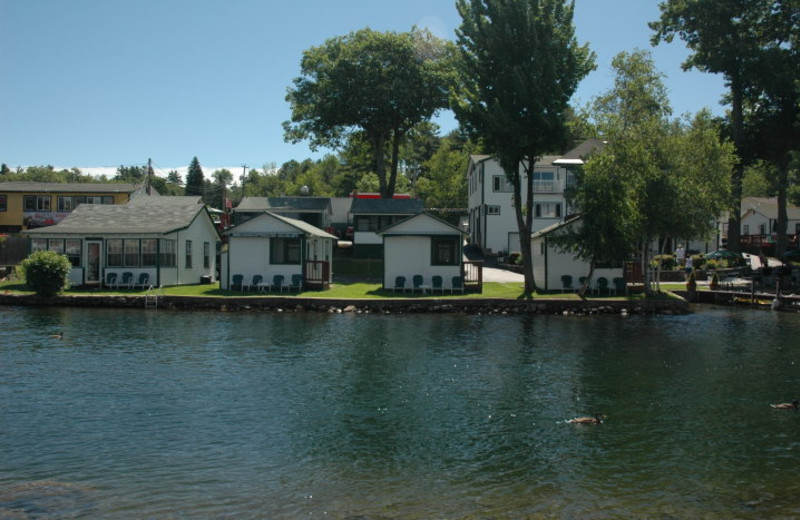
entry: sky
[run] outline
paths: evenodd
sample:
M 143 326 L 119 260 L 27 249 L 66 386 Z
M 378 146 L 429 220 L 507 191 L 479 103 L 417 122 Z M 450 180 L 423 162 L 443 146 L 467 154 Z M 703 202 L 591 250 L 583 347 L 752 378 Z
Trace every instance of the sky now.
M 323 44 L 325 40 L 367 27 L 379 31 L 408 31 L 414 26 L 429 28 L 436 36 L 454 40 L 460 19 L 452 0 L 117 0 L 0 0 L 0 162 L 12 168 L 39 165 L 81 169 L 86 173 L 111 172 L 119 165 L 144 165 L 151 158 L 157 174 L 164 176 L 170 169 L 184 170 L 196 155 L 208 177 L 217 168 L 227 167 L 233 171 L 322 157 L 329 150 L 311 151 L 306 143 L 284 143 L 282 123 L 292 117 L 285 95 L 297 75 L 303 51 Z M 611 59 L 620 52 L 648 48 L 663 75 L 675 114 L 693 113 L 705 107 L 720 115 L 725 112 L 719 101 L 725 90 L 722 77 L 680 69 L 688 51 L 680 40 L 651 48 L 648 22 L 659 18 L 658 0 L 576 0 L 575 25 L 579 43 L 588 43 L 597 56 L 597 68 L 581 84 L 571 103 L 583 106 L 612 87 Z M 436 119 L 444 134 L 456 127 L 457 121 L 446 111 Z

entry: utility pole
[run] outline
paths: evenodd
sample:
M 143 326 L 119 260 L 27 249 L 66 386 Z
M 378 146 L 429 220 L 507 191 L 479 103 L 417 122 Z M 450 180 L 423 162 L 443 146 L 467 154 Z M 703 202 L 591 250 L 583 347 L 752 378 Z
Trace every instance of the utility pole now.
M 146 185 L 145 191 L 147 195 L 151 195 L 151 177 L 153 173 L 152 165 L 152 161 L 149 157 L 148 162 L 146 176 L 145 187 Z

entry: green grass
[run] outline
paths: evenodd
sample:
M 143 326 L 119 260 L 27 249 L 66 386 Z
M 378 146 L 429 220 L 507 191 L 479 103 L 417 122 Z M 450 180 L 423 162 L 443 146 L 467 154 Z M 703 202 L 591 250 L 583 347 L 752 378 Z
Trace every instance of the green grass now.
M 431 293 L 424 294 L 407 292 L 403 293 L 382 289 L 381 283 L 357 281 L 330 284 L 330 290 L 318 291 L 313 290 L 298 292 L 269 293 L 228 291 L 221 290 L 218 284 L 205 284 L 165 287 L 162 294 L 170 296 L 199 297 L 242 297 L 249 298 L 272 297 L 295 297 L 329 299 L 462 299 L 502 299 L 515 300 L 524 298 L 523 284 L 519 282 L 484 282 L 482 293 Z M 77 288 L 64 291 L 64 295 L 86 295 L 109 296 L 144 295 L 147 290 L 111 289 L 95 289 Z M 576 293 L 563 293 L 556 291 L 547 293 L 538 293 L 532 296 L 534 300 L 580 300 Z M 20 294 L 33 294 L 22 282 L 15 281 L 0 282 L 0 292 Z M 587 300 L 641 300 L 645 298 L 643 294 L 636 294 L 625 296 L 600 296 L 588 294 Z M 662 291 L 684 290 L 685 283 L 661 283 Z M 662 293 L 651 298 L 675 297 L 669 293 Z

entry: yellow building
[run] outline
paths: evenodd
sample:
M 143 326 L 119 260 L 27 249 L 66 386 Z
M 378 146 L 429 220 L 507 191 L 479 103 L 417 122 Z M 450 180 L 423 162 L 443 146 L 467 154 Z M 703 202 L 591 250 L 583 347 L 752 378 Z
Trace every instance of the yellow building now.
M 59 222 L 80 204 L 126 204 L 138 190 L 145 189 L 132 184 L 102 183 L 53 183 L 31 182 L 0 182 L 0 233 L 15 233 L 23 230 L 52 225 Z

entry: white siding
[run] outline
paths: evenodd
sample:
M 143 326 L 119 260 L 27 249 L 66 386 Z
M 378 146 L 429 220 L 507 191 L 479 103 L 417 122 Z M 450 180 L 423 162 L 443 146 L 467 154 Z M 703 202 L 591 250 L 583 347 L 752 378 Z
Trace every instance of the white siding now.
M 387 236 L 384 242 L 384 287 L 393 288 L 396 276 L 405 276 L 407 289 L 412 286 L 412 277 L 417 274 L 423 275 L 424 285 L 431 286 L 431 280 L 434 275 L 442 276 L 445 289 L 450 289 L 452 277 L 460 275 L 462 266 L 431 266 L 431 238 L 427 236 Z

